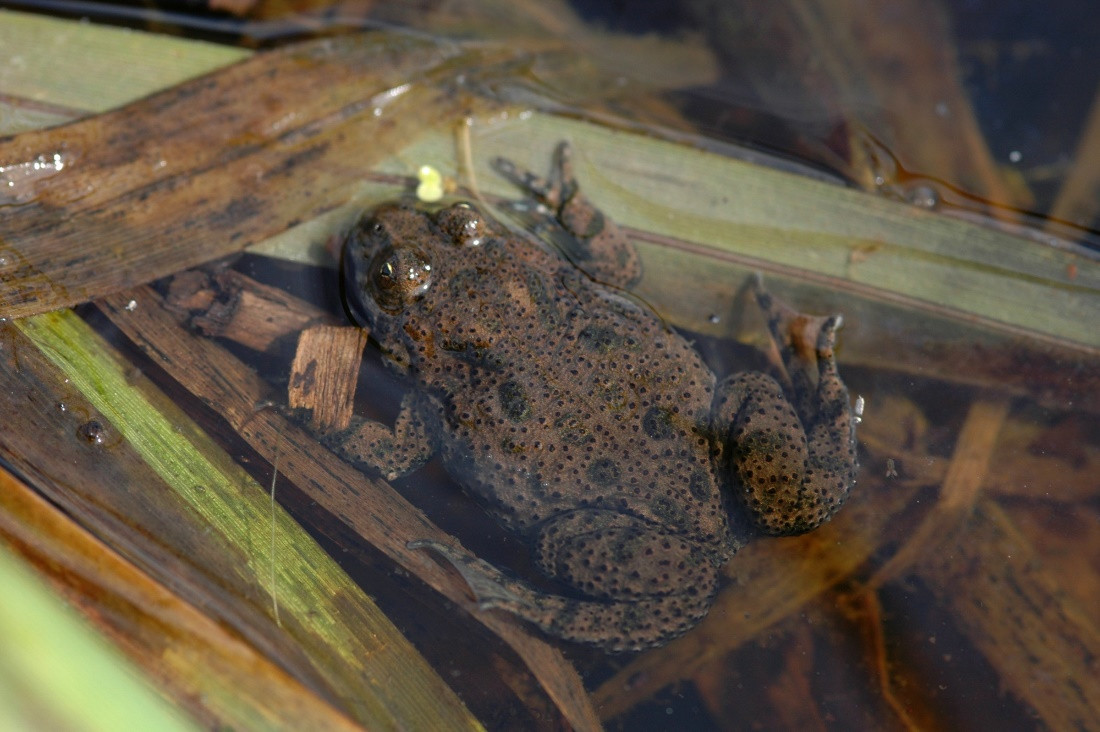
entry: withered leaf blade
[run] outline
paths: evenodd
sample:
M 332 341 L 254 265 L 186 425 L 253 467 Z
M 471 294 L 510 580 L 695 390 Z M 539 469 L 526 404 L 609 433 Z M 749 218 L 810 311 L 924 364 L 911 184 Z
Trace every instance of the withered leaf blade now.
M 315 41 L 267 52 L 103 115 L 48 130 L 26 133 L 0 141 L 0 167 L 10 179 L 0 195 L 3 224 L 0 238 L 0 316 L 18 318 L 80 303 L 224 256 L 334 208 L 350 199 L 372 165 L 432 124 L 457 117 L 470 104 L 445 83 L 461 70 L 482 67 L 501 52 L 378 33 Z

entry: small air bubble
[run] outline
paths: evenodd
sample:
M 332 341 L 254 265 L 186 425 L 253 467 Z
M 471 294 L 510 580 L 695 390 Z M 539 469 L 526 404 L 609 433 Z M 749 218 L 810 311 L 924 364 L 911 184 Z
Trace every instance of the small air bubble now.
M 0 203 L 23 203 L 31 200 L 35 197 L 40 182 L 61 172 L 71 163 L 71 157 L 58 152 L 46 154 L 41 154 L 28 161 L 0 166 L 0 185 L 8 190 L 0 196 Z
M 78 435 L 90 444 L 98 446 L 103 445 L 106 440 L 106 432 L 102 423 L 95 419 L 92 419 L 81 425 L 77 430 Z
M 920 208 L 931 209 L 937 208 L 939 204 L 939 195 L 935 189 L 927 185 L 920 185 L 911 189 L 907 192 L 906 197 L 909 203 Z

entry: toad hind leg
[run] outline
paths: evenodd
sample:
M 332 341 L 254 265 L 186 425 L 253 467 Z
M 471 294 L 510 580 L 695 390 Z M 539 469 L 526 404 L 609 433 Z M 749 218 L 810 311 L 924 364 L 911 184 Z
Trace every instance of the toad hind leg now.
M 615 652 L 638 650 L 663 644 L 694 626 L 707 612 L 717 587 L 717 568 L 691 543 L 632 516 L 607 511 L 575 510 L 543 525 L 537 539 L 537 560 L 546 573 L 578 589 L 584 597 L 569 597 L 545 593 L 458 549 L 431 541 L 412 542 L 409 547 L 434 549 L 455 566 L 470 585 L 482 609 L 497 608 L 508 610 L 552 635 L 569 640 L 593 644 Z
M 730 444 L 723 460 L 734 473 L 741 495 L 757 527 L 769 534 L 786 535 L 807 532 L 830 518 L 845 501 L 857 473 L 855 422 L 847 390 L 839 375 L 833 350 L 840 317 L 812 318 L 798 314 L 758 288 L 757 299 L 767 315 L 771 333 L 779 348 L 791 383 L 791 400 L 773 377 L 755 372 L 736 374 L 723 381 L 716 392 L 713 426 Z M 816 383 L 809 371 L 816 369 Z

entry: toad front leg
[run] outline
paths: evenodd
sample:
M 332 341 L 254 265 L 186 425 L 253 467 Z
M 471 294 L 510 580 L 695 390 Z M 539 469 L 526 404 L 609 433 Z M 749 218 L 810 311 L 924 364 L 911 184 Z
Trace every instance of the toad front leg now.
M 799 314 L 770 297 L 758 284 L 757 300 L 766 313 L 772 336 L 780 350 L 790 383 L 791 400 L 776 380 L 758 371 L 736 374 L 721 382 L 716 393 L 713 420 L 714 432 L 726 441 L 723 459 L 724 467 L 732 471 L 741 496 L 756 526 L 770 535 L 787 535 L 807 532 L 830 518 L 841 506 L 854 483 L 857 467 L 854 417 L 847 390 L 838 373 L 834 348 L 840 317 L 814 318 Z
M 627 289 L 638 282 L 641 275 L 641 263 L 635 248 L 620 228 L 600 211 L 581 191 L 574 175 L 571 148 L 567 142 L 560 142 L 555 151 L 550 175 L 545 179 L 529 171 L 519 169 L 509 160 L 500 157 L 493 162 L 498 172 L 552 211 L 554 220 L 566 237 L 551 237 L 561 248 L 568 259 L 591 278 L 606 285 Z
M 378 422 L 355 417 L 348 428 L 325 437 L 324 441 L 328 447 L 349 462 L 365 467 L 380 474 L 389 481 L 407 474 L 421 467 L 435 453 L 436 445 L 423 417 L 424 406 L 420 397 L 410 392 L 403 397 L 399 413 L 393 428 Z

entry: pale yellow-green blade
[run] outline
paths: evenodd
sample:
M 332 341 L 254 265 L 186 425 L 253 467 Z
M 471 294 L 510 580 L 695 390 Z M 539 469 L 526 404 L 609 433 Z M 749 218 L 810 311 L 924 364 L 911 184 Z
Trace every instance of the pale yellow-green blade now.
M 74 22 L 7 10 L 0 10 L 0 93 L 86 112 L 103 112 L 251 55 L 249 50 L 87 23 Z
M 0 603 L 0 720 L 0 728 L 7 730 L 59 728 L 92 732 L 113 732 L 117 730 L 181 730 L 198 729 L 139 678 L 138 673 L 121 655 L 86 626 L 77 615 L 47 589 L 26 566 L 0 544 L 0 585 L 3 589 L 3 599 Z

